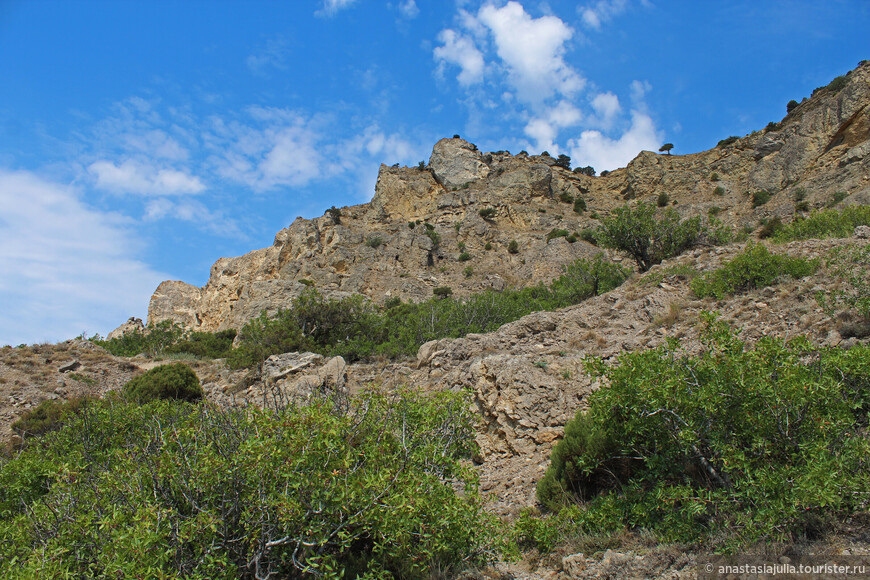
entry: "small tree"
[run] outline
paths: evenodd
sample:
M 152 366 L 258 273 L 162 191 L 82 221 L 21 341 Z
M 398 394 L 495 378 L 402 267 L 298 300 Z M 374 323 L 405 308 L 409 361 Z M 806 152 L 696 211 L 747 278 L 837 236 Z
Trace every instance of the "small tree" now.
M 787 104 L 787 113 L 789 113 L 796 108 L 799 104 L 796 100 L 790 100 Z
M 574 169 L 574 173 L 590 176 L 590 177 L 595 176 L 595 169 L 591 166 L 587 166 L 585 167 L 578 167 Z
M 519 251 L 518 242 L 515 240 L 513 240 L 509 243 L 508 248 L 508 252 L 511 254 L 517 254 Z
M 568 155 L 560 154 L 557 158 L 555 165 L 563 168 L 569 170 L 571 169 L 571 159 Z
M 333 224 L 337 225 L 341 223 L 342 211 L 338 208 L 334 206 L 328 209 L 326 213 L 332 218 Z
M 659 150 L 659 152 L 666 152 L 669 156 L 671 150 L 675 146 L 671 143 L 665 143 Z

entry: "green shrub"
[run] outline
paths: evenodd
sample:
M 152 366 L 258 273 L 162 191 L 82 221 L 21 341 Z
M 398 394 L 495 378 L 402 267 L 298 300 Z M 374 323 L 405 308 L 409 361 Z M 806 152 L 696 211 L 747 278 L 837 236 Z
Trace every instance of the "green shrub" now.
M 769 122 L 765 129 L 768 132 L 772 132 L 779 131 L 781 128 L 781 124 L 776 122 Z
M 760 190 L 752 193 L 752 207 L 756 208 L 767 203 L 771 199 L 772 195 L 765 190 Z
M 437 287 L 433 289 L 433 295 L 440 298 L 445 298 L 452 295 L 452 288 L 445 286 L 440 286 L 442 287 Z
M 789 113 L 793 111 L 799 104 L 796 100 L 790 100 L 787 104 L 787 113 Z
M 547 234 L 546 241 L 548 242 L 553 239 L 561 237 L 567 237 L 570 232 L 564 229 L 558 229 L 554 228 Z
M 870 245 L 862 246 L 847 246 L 834 249 L 826 262 L 826 267 L 837 283 L 829 285 L 826 290 L 819 292 L 817 299 L 826 312 L 834 318 L 841 319 L 844 310 L 850 320 L 845 320 L 851 324 L 862 326 L 870 323 Z M 857 335 L 867 336 L 862 333 L 851 333 Z
M 757 541 L 790 542 L 805 536 L 822 518 L 861 510 L 870 488 L 867 460 L 870 443 L 858 427 L 866 420 L 867 394 L 854 386 L 870 384 L 870 350 L 864 345 L 846 351 L 834 348 L 820 350 L 801 338 L 788 343 L 764 337 L 751 349 L 737 339 L 729 329 L 708 314 L 703 335 L 704 351 L 695 357 L 680 353 L 676 339 L 664 347 L 623 354 L 615 366 L 599 360 L 590 362 L 588 371 L 607 380 L 608 387 L 595 391 L 588 399 L 589 407 L 566 425 L 565 438 L 555 447 L 549 469 L 537 488 L 540 501 L 556 511 L 568 502 L 585 501 L 570 517 L 580 528 L 594 522 L 599 529 L 648 529 L 665 541 L 718 542 L 718 549 L 735 549 Z M 546 531 L 525 521 L 526 529 Z
M 657 197 L 657 206 L 661 208 L 665 207 L 669 204 L 670 200 L 669 195 L 663 192 Z
M 574 203 L 575 199 L 574 196 L 566 192 L 564 192 L 560 194 L 559 198 L 561 202 L 570 204 Z
M 708 215 L 712 217 L 714 217 L 721 213 L 722 209 L 721 207 L 717 206 L 711 206 L 708 210 Z
M 513 240 L 509 243 L 508 248 L 508 252 L 511 254 L 517 254 L 519 251 L 518 242 L 515 240 Z
M 63 401 L 48 399 L 41 402 L 37 407 L 25 411 L 11 426 L 12 430 L 23 439 L 39 436 L 59 429 L 75 416 L 80 413 L 89 405 L 98 400 L 95 396 L 80 396 Z
M 383 241 L 380 236 L 371 236 L 365 240 L 365 245 L 371 248 L 375 249 L 382 245 Z
M 573 170 L 574 173 L 585 175 L 591 177 L 595 176 L 596 170 L 591 166 L 587 166 L 585 167 L 578 167 Z M 601 176 L 605 176 L 605 172 L 602 172 Z
M 728 232 L 719 225 L 712 231 L 702 223 L 700 216 L 681 221 L 675 210 L 666 210 L 658 220 L 654 206 L 642 202 L 633 207 L 628 206 L 615 210 L 615 217 L 604 219 L 602 225 L 596 233 L 597 240 L 602 246 L 621 250 L 629 254 L 636 262 L 642 273 L 665 259 L 678 255 L 701 242 L 722 243 L 730 240 Z
M 765 239 L 774 236 L 777 232 L 783 228 L 783 223 L 779 217 L 775 217 L 771 219 L 762 221 L 762 226 L 759 232 L 759 239 Z
M 713 194 L 717 196 L 724 196 L 726 192 L 723 186 L 718 186 L 714 189 Z
M 597 246 L 598 242 L 596 238 L 596 230 L 590 228 L 586 228 L 579 232 L 579 238 L 593 245 Z
M 554 165 L 561 167 L 567 170 L 571 170 L 571 160 L 570 156 L 563 154 L 559 154 Z
M 835 94 L 837 93 L 845 87 L 847 83 L 847 79 L 845 75 L 841 75 L 832 80 L 826 88 Z
M 332 205 L 326 212 L 330 217 L 335 225 L 341 224 L 342 211 L 338 208 Z
M 471 259 L 471 255 L 467 252 L 463 252 L 459 255 L 458 259 L 460 262 L 464 262 L 469 260 Z
M 489 251 L 493 249 L 493 246 L 491 242 L 487 242 L 484 247 L 484 250 Z
M 303 578 L 316 574 L 328 578 L 428 578 L 485 564 L 502 553 L 496 520 L 484 512 L 474 473 L 467 465 L 474 448 L 473 421 L 465 394 L 445 393 L 434 395 L 406 392 L 388 396 L 369 394 L 338 409 L 330 400 L 316 399 L 306 407 L 291 406 L 269 411 L 158 401 L 143 406 L 119 404 L 94 406 L 37 447 L 29 448 L 0 467 L 0 574 L 3 578 L 157 578 Z
M 441 239 L 439 234 L 434 230 L 434 227 L 427 223 L 426 228 L 425 235 L 431 239 L 433 246 L 433 248 L 437 248 L 440 244 Z
M 713 296 L 720 300 L 727 296 L 776 284 L 779 278 L 787 276 L 797 279 L 813 274 L 818 268 L 819 264 L 818 260 L 808 260 L 770 253 L 763 245 L 749 244 L 743 252 L 717 269 L 693 280 L 690 285 L 691 290 L 699 297 Z
M 718 182 L 720 179 L 720 177 L 718 173 L 717 172 L 713 172 L 710 177 L 710 180 L 714 182 Z
M 496 213 L 496 209 L 491 207 L 481 209 L 478 213 L 484 219 L 489 219 L 493 217 Z
M 827 203 L 826 205 L 828 208 L 832 208 L 842 201 L 847 197 L 847 193 L 844 191 L 837 191 Z
M 588 208 L 584 199 L 578 196 L 574 201 L 573 210 L 574 212 L 579 214 L 584 212 Z
M 202 332 L 193 332 L 186 334 L 184 338 L 166 348 L 166 354 L 189 354 L 199 358 L 206 359 L 226 358 L 230 354 L 237 332 L 234 328 L 214 333 Z
M 582 259 L 563 267 L 563 274 L 551 284 L 555 308 L 579 303 L 591 297 L 606 293 L 619 286 L 625 281 L 630 273 L 628 269 L 605 259 L 604 255 L 599 253 L 592 259 Z
M 473 268 L 470 266 L 466 266 L 468 267 L 464 268 L 463 273 L 466 278 L 470 278 L 473 274 Z
M 175 363 L 167 365 L 160 365 L 133 379 L 126 383 L 123 389 L 125 395 L 140 403 L 145 403 L 155 400 L 175 400 L 191 402 L 200 400 L 204 395 L 198 377 L 190 367 L 182 363 Z
M 726 138 L 722 140 L 721 140 L 717 143 L 717 147 L 722 148 L 720 147 L 725 147 L 734 143 L 739 140 L 739 137 L 735 136 L 730 136 Z
M 826 210 L 814 211 L 806 218 L 794 221 L 787 225 L 774 235 L 774 241 L 781 242 L 817 238 L 840 237 L 848 237 L 852 235 L 856 227 L 860 225 L 870 225 L 870 206 L 858 206 L 846 206 L 841 210 Z

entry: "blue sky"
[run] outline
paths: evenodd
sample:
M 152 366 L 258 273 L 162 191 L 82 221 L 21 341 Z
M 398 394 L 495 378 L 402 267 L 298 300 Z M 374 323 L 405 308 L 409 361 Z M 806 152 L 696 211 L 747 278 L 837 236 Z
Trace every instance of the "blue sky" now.
M 608 169 L 623 166 L 641 150 L 674 142 L 674 155 L 697 152 L 730 135 L 743 135 L 782 117 L 789 99 L 800 99 L 870 56 L 870 4 L 865 0 L 700 2 L 687 0 L 499 1 L 354 0 L 264 1 L 0 0 L 0 283 L 0 345 L 63 340 L 84 332 L 105 334 L 132 315 L 145 317 L 149 295 L 164 278 L 204 285 L 213 261 L 270 245 L 276 232 L 296 218 L 321 216 L 328 207 L 362 203 L 371 199 L 379 163 L 412 165 L 427 159 L 437 139 L 459 133 L 485 150 L 567 153 L 576 165 Z

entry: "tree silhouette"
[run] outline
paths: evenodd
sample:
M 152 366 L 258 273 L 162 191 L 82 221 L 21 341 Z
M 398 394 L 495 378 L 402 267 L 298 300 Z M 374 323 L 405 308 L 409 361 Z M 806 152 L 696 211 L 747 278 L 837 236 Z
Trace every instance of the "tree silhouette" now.
M 671 143 L 665 143 L 659 150 L 659 152 L 665 152 L 669 155 L 670 155 L 670 151 L 675 146 Z

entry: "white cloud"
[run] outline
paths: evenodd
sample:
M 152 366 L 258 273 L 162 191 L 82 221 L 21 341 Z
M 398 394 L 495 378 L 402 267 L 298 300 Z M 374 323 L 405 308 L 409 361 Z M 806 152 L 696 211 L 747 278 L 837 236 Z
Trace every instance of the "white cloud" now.
M 617 115 L 621 112 L 621 108 L 618 97 L 611 92 L 597 94 L 591 101 L 591 105 L 598 116 L 598 121 L 603 128 L 608 129 L 611 127 Z
M 435 57 L 439 62 L 439 73 L 443 75 L 443 70 L 446 63 L 457 65 L 461 69 L 457 79 L 461 85 L 468 86 L 483 81 L 484 63 L 483 55 L 471 39 L 451 29 L 446 29 L 439 32 L 438 39 L 443 45 L 435 48 L 433 52 Z
M 411 19 L 416 18 L 419 14 L 419 9 L 416 4 L 415 0 L 404 0 L 399 4 L 398 8 L 403 17 L 407 19 Z
M 528 122 L 524 130 L 525 134 L 535 141 L 535 148 L 539 151 L 546 150 L 553 155 L 557 155 L 560 149 L 556 142 L 560 130 L 577 125 L 582 121 L 583 115 L 574 105 L 564 100 L 558 103 L 549 110 L 546 115 L 534 118 Z
M 348 7 L 355 3 L 356 0 L 323 0 L 321 9 L 314 13 L 318 16 L 326 16 L 330 17 L 335 15 L 339 11 Z
M 600 30 L 603 23 L 619 15 L 625 11 L 628 4 L 628 0 L 597 0 L 597 1 L 579 9 L 583 21 L 587 26 L 596 30 Z
M 79 200 L 75 189 L 45 180 L 29 172 L 0 170 L 0 268 L 3 272 L 0 283 L 0 345 L 61 340 L 74 337 L 84 331 L 105 334 L 132 315 L 144 317 L 144 308 L 157 284 L 170 276 L 153 270 L 146 264 L 132 257 L 136 250 L 136 236 L 126 228 L 129 222 L 119 215 L 102 213 L 87 207 Z
M 199 228 L 225 237 L 246 238 L 235 219 L 226 217 L 222 211 L 209 209 L 206 205 L 198 201 L 187 199 L 180 201 L 164 198 L 153 199 L 146 205 L 144 219 L 148 221 L 154 221 L 166 219 L 174 219 L 193 223 Z
M 660 138 L 652 120 L 648 115 L 635 110 L 632 113 L 632 120 L 630 128 L 618 138 L 610 138 L 596 130 L 583 131 L 578 139 L 569 141 L 568 146 L 570 154 L 576 165 L 592 165 L 597 171 L 606 170 L 612 170 L 624 166 L 642 150 L 655 150 L 659 148 Z
M 107 160 L 100 160 L 92 163 L 88 166 L 88 172 L 95 180 L 98 188 L 115 193 L 130 193 L 142 195 L 164 195 L 197 194 L 205 190 L 205 186 L 199 178 L 179 170 L 154 166 L 147 163 L 126 160 L 119 165 Z
M 646 94 L 652 90 L 652 85 L 647 81 L 633 80 L 630 86 L 632 102 L 637 106 L 641 106 L 645 107 L 644 101 Z
M 555 95 L 572 96 L 584 87 L 585 81 L 564 59 L 566 44 L 573 36 L 573 30 L 557 17 L 549 15 L 535 19 L 528 14 L 520 3 L 512 1 L 499 8 L 491 4 L 484 5 L 478 12 L 478 19 L 492 32 L 497 54 L 507 68 L 510 82 L 522 102 L 538 106 Z
M 287 69 L 287 62 L 288 52 L 287 42 L 281 38 L 272 38 L 267 41 L 264 46 L 259 47 L 254 54 L 249 55 L 245 61 L 246 65 L 251 72 L 257 75 L 264 75 L 269 68 L 274 68 L 282 71 Z

